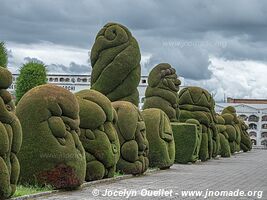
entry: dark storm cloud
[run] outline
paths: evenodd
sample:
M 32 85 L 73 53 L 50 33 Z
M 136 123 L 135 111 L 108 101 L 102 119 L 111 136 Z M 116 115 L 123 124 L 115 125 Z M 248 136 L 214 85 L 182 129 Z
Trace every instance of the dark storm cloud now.
M 20 43 L 37 43 L 43 41 L 49 41 L 57 44 L 75 46 L 90 49 L 93 43 L 95 35 L 104 24 L 110 21 L 120 22 L 130 28 L 132 32 L 139 42 L 143 54 L 147 53 L 152 56 L 145 67 L 150 68 L 159 62 L 169 62 L 175 67 L 180 75 L 192 79 L 208 79 L 211 74 L 209 67 L 209 54 L 228 59 L 266 61 L 267 41 L 266 33 L 267 25 L 267 1 L 248 1 L 244 0 L 232 1 L 190 1 L 186 0 L 180 1 L 171 0 L 167 1 L 153 0 L 148 1 L 140 0 L 135 1 L 125 0 L 100 1 L 94 0 L 79 0 L 75 1 L 53 0 L 40 1 L 36 0 L 2 0 L 0 10 L 0 22 L 1 26 L 0 39 Z M 226 46 L 217 45 L 222 43 Z

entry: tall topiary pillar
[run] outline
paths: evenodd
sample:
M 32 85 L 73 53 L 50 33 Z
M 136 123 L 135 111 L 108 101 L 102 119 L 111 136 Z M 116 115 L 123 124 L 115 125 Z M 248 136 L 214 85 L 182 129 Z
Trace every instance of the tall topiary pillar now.
M 21 146 L 22 140 L 22 132 L 20 123 L 18 119 L 15 114 L 15 107 L 10 94 L 7 89 L 12 83 L 12 74 L 6 69 L 0 66 L 0 199 L 4 199 L 10 197 L 15 193 L 17 181 L 18 181 L 20 170 L 20 165 L 16 155 L 19 151 Z
M 148 82 L 148 86 L 145 93 L 145 101 L 143 107 L 143 109 L 152 108 L 157 108 L 162 110 L 166 113 L 170 120 L 171 121 L 178 121 L 179 115 L 178 100 L 178 96 L 177 92 L 179 91 L 179 87 L 181 83 L 176 74 L 176 70 L 173 68 L 167 63 L 160 63 L 152 69 L 153 70 L 149 73 Z
M 118 137 L 116 130 L 114 126 L 117 119 L 117 115 L 111 104 L 110 100 L 102 94 L 94 90 L 83 90 L 75 94 L 79 103 L 80 113 L 79 111 L 80 119 L 80 125 L 81 133 L 79 137 L 82 143 L 85 150 L 86 159 L 87 163 L 86 176 L 85 181 L 91 181 L 100 179 L 113 177 L 116 169 L 116 165 L 119 159 L 120 155 L 120 145 Z
M 217 122 L 216 126 L 218 131 L 218 134 L 220 138 L 220 146 L 219 155 L 221 155 L 221 157 L 229 157 L 231 156 L 231 152 L 229 143 L 228 139 L 229 137 L 226 131 L 225 121 L 224 118 L 218 115 L 217 116 Z
M 124 26 L 120 24 L 114 23 L 108 23 L 99 31 L 96 37 L 95 42 L 92 48 L 91 53 L 91 63 L 92 67 L 91 82 L 91 88 L 100 92 L 108 97 L 112 102 L 120 100 L 127 101 L 131 102 L 138 106 L 139 100 L 139 94 L 137 88 L 139 84 L 141 75 L 141 70 L 140 63 L 141 57 L 140 50 L 138 44 L 136 40 L 132 35 L 130 31 Z
M 133 104 L 129 102 L 125 101 L 117 101 L 112 103 L 112 104 L 116 111 L 118 116 L 118 120 L 116 124 L 116 129 L 119 137 L 121 149 L 121 153 L 120 158 L 117 164 L 117 170 L 123 172 L 127 174 L 131 174 L 135 175 L 144 173 L 147 169 L 149 164 L 148 156 L 149 148 L 149 144 L 146 137 L 146 128 L 145 123 L 141 114 L 137 107 Z
M 175 155 L 175 145 L 174 141 L 172 128 L 168 117 L 162 110 L 154 108 L 150 108 L 143 111 L 142 112 L 142 116 L 143 116 L 146 127 L 146 133 L 147 139 L 149 143 L 149 166 L 152 167 L 156 167 L 161 169 L 165 169 L 170 167 L 174 163 Z
M 18 156 L 21 163 L 21 183 L 34 184 L 46 184 L 50 185 L 54 188 L 60 189 L 62 188 L 73 189 L 81 185 L 85 179 L 86 167 L 85 151 L 79 139 L 80 130 L 79 127 L 79 105 L 74 95 L 66 89 L 53 85 L 48 84 L 36 87 L 27 92 L 18 103 L 16 112 L 22 126 L 23 133 L 23 144 Z

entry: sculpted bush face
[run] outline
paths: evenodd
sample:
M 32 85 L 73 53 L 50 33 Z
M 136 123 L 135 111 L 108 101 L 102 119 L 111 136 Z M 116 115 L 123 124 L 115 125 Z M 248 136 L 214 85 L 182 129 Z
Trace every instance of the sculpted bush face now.
M 114 126 L 117 119 L 117 115 L 111 104 L 110 100 L 102 94 L 94 90 L 82 90 L 76 94 L 80 107 L 80 126 L 81 132 L 80 139 L 84 147 L 85 151 L 87 164 L 86 177 L 86 181 L 90 181 L 104 178 L 108 178 L 113 177 L 116 169 L 116 165 L 119 159 L 120 155 L 120 145 L 118 137 L 116 130 Z
M 131 102 L 138 106 L 139 101 L 139 94 L 137 88 L 139 84 L 141 75 L 141 68 L 140 64 L 141 56 L 139 47 L 137 42 L 130 32 L 125 26 L 115 23 L 108 23 L 100 30 L 96 37 L 95 42 L 92 48 L 91 53 L 91 63 L 92 67 L 91 82 L 91 88 L 100 92 L 108 97 L 112 101 L 116 101 L 121 100 Z
M 14 113 L 15 109 L 14 103 L 12 102 L 12 98 L 10 94 L 6 89 L 11 85 L 12 81 L 12 75 L 7 69 L 0 67 L 0 199 L 4 199 L 9 197 L 13 195 L 16 189 L 16 185 L 18 180 L 20 171 L 20 167 L 19 162 L 16 155 L 19 151 L 21 146 L 22 140 L 22 132 L 19 120 L 17 118 Z
M 86 163 L 84 149 L 79 139 L 80 130 L 79 127 L 79 105 L 74 95 L 66 89 L 53 85 L 46 84 L 32 89 L 24 95 L 17 106 L 17 115 L 21 122 L 23 133 L 23 144 L 20 152 L 18 156 L 21 163 L 21 183 L 38 184 L 46 184 L 50 185 L 54 188 L 73 188 L 77 187 L 83 183 L 85 177 Z
M 148 87 L 147 87 L 145 95 L 146 97 L 143 108 L 145 109 L 150 108 L 157 108 L 163 110 L 167 115 L 171 121 L 177 121 L 179 117 L 179 112 L 178 103 L 177 103 L 179 87 L 181 83 L 176 74 L 176 70 L 173 68 L 167 63 L 161 63 L 154 67 L 150 73 L 148 79 Z
M 124 101 L 119 101 L 111 103 L 116 111 L 118 116 L 118 120 L 116 124 L 116 129 L 119 137 L 121 149 L 121 153 L 120 158 L 117 165 L 117 170 L 123 172 L 127 174 L 140 174 L 144 173 L 147 169 L 149 164 L 148 159 L 148 151 L 149 145 L 146 136 L 146 128 L 145 123 L 141 114 L 137 107 L 132 104 L 132 103 Z
M 214 101 L 210 93 L 206 90 L 199 87 L 187 87 L 180 91 L 179 96 L 179 106 L 181 114 L 179 120 L 181 122 L 185 122 L 189 119 L 197 119 L 202 126 L 202 138 L 200 150 L 199 155 L 201 160 L 204 161 L 212 157 L 216 157 L 218 152 L 219 136 L 218 138 L 217 130 L 215 124 L 216 121 L 214 107 Z
M 150 108 L 152 109 L 147 109 L 141 112 L 144 119 L 146 127 L 146 134 L 149 144 L 149 166 L 152 167 L 157 167 L 161 169 L 165 169 L 170 167 L 174 163 L 175 155 L 175 146 L 174 141 L 173 134 L 170 122 L 168 117 L 162 110 L 154 108 Z

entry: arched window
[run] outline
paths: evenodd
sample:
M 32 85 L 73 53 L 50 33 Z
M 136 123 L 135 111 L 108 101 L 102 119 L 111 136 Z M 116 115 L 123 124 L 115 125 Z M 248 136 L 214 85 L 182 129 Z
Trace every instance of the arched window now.
M 248 121 L 257 122 L 259 121 L 259 118 L 255 115 L 250 115 L 248 119 Z
M 87 82 L 87 78 L 83 78 L 82 81 L 83 82 Z
M 257 145 L 257 141 L 255 139 L 251 139 L 251 141 L 253 145 Z
M 55 82 L 58 82 L 58 78 L 55 78 Z
M 267 138 L 267 132 L 262 132 L 261 135 L 262 138 Z
M 257 125 L 254 123 L 250 123 L 249 125 L 249 129 L 257 130 L 255 129 L 257 129 Z
M 266 139 L 261 141 L 261 145 L 267 146 L 267 140 Z
M 247 121 L 248 117 L 245 115 L 243 114 L 238 116 L 241 118 L 245 121 Z
M 250 137 L 257 137 L 257 133 L 253 131 L 249 132 Z
M 53 82 L 53 78 L 49 78 L 49 82 Z
M 64 78 L 60 78 L 60 82 L 64 82 Z
M 267 124 L 262 124 L 262 129 L 267 129 Z
M 70 80 L 71 79 L 67 78 L 66 77 L 65 82 L 69 82 Z
M 262 116 L 262 121 L 267 121 L 267 115 L 263 115 L 265 116 Z

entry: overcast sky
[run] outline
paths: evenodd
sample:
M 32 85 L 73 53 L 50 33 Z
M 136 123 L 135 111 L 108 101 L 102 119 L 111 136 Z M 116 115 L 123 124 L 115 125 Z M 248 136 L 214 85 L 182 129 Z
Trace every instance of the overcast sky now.
M 139 43 L 142 55 L 142 74 L 147 75 L 152 67 L 161 62 L 167 62 L 177 69 L 177 74 L 185 78 L 185 84 L 203 86 L 215 95 L 216 100 L 221 100 L 226 96 L 237 98 L 267 98 L 267 1 L 246 0 L 224 1 L 205 0 L 193 1 L 168 0 L 164 1 L 158 0 L 74 0 L 0 0 L 0 40 L 5 41 L 10 54 L 9 61 L 9 67 L 13 72 L 17 72 L 22 63 L 32 59 L 38 59 L 47 64 L 50 73 L 90 73 L 91 69 L 88 54 L 93 44 L 97 32 L 108 22 L 118 22 L 128 27 Z

